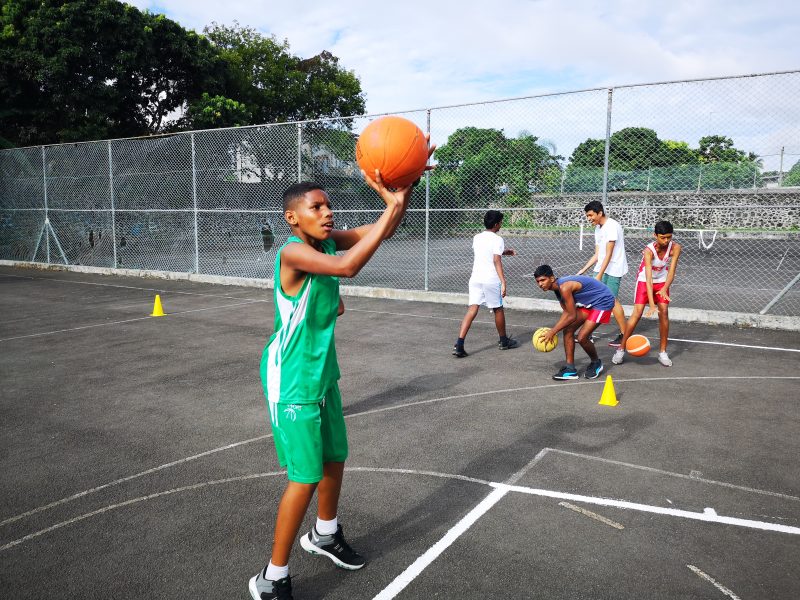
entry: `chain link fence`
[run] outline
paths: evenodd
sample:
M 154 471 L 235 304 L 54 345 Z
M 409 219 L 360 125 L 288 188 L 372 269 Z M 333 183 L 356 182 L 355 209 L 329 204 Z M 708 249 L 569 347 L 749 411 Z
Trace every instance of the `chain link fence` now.
M 623 223 L 630 270 L 620 290 L 623 303 L 632 302 L 636 268 L 656 220 L 671 220 L 684 250 L 672 290 L 675 306 L 708 310 L 800 316 L 800 71 L 783 73 L 596 89 L 401 113 L 429 133 L 437 145 L 436 168 L 415 188 L 407 217 L 394 237 L 385 244 L 352 283 L 398 289 L 464 292 L 471 269 L 471 237 L 482 229 L 482 214 L 491 207 L 506 213 L 502 234 L 519 255 L 505 260 L 510 296 L 542 297 L 531 276 L 538 263 L 550 263 L 559 274 L 575 273 L 594 252 L 593 233 L 586 222 L 582 206 L 593 199 L 602 201 L 609 215 Z M 282 190 L 295 181 L 314 180 L 326 187 L 334 204 L 337 226 L 350 228 L 376 220 L 383 204 L 361 180 L 354 156 L 356 136 L 374 116 L 182 133 L 156 137 L 5 150 L 0 153 L 0 260 L 181 272 L 272 279 L 275 252 L 290 233 L 281 211 Z

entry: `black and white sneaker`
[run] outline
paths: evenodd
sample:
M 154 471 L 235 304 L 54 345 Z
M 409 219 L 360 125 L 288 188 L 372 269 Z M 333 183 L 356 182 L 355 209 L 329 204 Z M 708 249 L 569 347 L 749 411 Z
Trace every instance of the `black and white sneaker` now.
M 249 581 L 249 591 L 253 600 L 293 600 L 291 585 L 291 578 L 288 576 L 279 580 L 274 581 L 266 579 L 264 575 L 266 567 Z
M 322 535 L 318 534 L 315 527 L 306 535 L 303 536 L 300 541 L 302 548 L 311 554 L 322 555 L 328 557 L 340 568 L 351 570 L 357 570 L 361 568 L 365 565 L 365 559 L 351 548 L 344 538 L 341 524 L 337 529 L 336 533 L 331 535 Z
M 467 352 L 465 350 L 463 346 L 454 345 L 452 353 L 455 357 L 460 358 L 461 358 L 469 356 Z
M 551 377 L 555 380 L 575 380 L 579 378 L 578 372 L 576 368 L 571 366 L 565 366 L 560 369 L 560 371 Z
M 515 348 L 519 346 L 519 342 L 515 339 L 509 337 L 505 340 L 501 340 L 497 343 L 500 350 L 504 350 L 511 349 Z
M 608 343 L 608 346 L 617 348 L 620 347 L 622 339 L 623 339 L 623 335 L 624 334 L 620 333 Z
M 584 377 L 587 379 L 593 379 L 597 378 L 604 369 L 601 360 L 590 362 L 590 363 L 585 372 Z

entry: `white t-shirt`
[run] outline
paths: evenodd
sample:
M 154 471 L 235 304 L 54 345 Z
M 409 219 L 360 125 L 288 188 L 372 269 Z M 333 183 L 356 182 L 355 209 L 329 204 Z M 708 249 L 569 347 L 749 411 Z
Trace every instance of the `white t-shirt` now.
M 494 264 L 494 255 L 503 255 L 504 249 L 504 242 L 502 237 L 492 231 L 486 230 L 474 236 L 472 245 L 474 253 L 474 258 L 472 274 L 469 282 L 486 284 L 493 283 L 499 283 L 500 279 Z
M 621 277 L 628 272 L 628 265 L 625 251 L 623 230 L 620 224 L 612 218 L 608 218 L 603 226 L 596 226 L 595 231 L 595 243 L 598 249 L 598 255 L 596 264 L 594 266 L 594 272 L 599 272 L 601 266 L 605 259 L 606 255 L 607 243 L 611 241 L 615 242 L 611 258 L 604 272 L 610 276 Z

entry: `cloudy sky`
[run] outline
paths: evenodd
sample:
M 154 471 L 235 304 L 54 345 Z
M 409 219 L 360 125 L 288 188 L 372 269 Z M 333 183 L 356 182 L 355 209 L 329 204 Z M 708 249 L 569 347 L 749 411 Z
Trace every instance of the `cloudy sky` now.
M 356 73 L 366 95 L 368 113 L 383 113 L 615 85 L 800 69 L 800 2 L 788 0 L 671 0 L 620 0 L 559 2 L 554 0 L 434 1 L 378 2 L 374 0 L 127 0 L 137 7 L 163 14 L 198 32 L 212 22 L 231 24 L 234 20 L 290 43 L 291 53 L 306 58 L 327 49 L 339 58 L 342 66 Z M 772 146 L 783 141 L 769 140 Z

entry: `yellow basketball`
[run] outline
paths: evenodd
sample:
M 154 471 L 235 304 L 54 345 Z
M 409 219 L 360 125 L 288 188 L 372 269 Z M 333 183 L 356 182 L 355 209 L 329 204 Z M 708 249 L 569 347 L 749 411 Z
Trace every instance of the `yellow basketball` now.
M 534 332 L 532 342 L 536 350 L 543 352 L 549 352 L 556 348 L 558 344 L 558 337 L 556 336 L 549 344 L 545 344 L 541 338 L 551 329 L 547 327 L 541 327 Z

